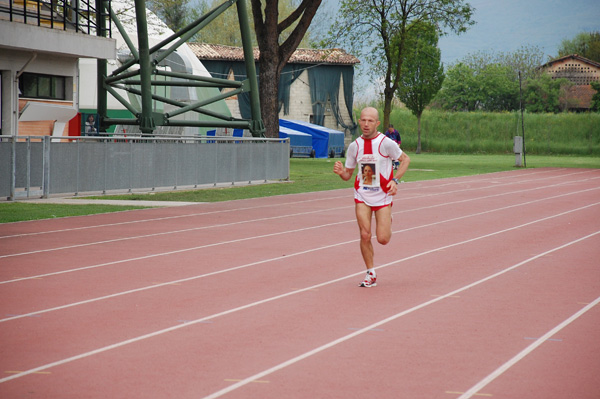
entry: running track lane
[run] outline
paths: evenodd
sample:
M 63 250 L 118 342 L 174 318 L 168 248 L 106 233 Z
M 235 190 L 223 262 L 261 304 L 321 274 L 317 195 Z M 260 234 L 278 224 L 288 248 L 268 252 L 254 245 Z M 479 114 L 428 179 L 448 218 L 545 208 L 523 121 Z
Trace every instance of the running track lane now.
M 450 398 L 489 395 L 493 397 L 593 397 L 600 389 L 594 378 L 600 352 L 597 341 L 599 280 L 596 260 L 598 256 L 599 172 L 594 170 L 536 169 L 402 185 L 402 195 L 394 204 L 394 235 L 391 246 L 375 248 L 380 286 L 370 290 L 355 287 L 362 276 L 349 190 L 186 207 L 178 210 L 133 211 L 112 215 L 12 224 L 2 232 L 1 333 L 3 377 L 0 381 L 1 397 L 218 397 L 366 397 Z

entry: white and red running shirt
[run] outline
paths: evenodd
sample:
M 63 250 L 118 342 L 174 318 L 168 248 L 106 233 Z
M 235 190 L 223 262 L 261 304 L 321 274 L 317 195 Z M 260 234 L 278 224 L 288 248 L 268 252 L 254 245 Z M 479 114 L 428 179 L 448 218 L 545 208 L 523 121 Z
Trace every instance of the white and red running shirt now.
M 398 160 L 403 152 L 395 142 L 379 132 L 373 139 L 366 139 L 361 136 L 351 143 L 348 148 L 345 167 L 352 170 L 358 166 L 357 174 L 354 186 L 355 200 L 359 202 L 363 202 L 367 205 L 373 207 L 379 207 L 391 204 L 393 196 L 387 194 L 388 189 L 387 185 L 393 177 L 393 160 Z

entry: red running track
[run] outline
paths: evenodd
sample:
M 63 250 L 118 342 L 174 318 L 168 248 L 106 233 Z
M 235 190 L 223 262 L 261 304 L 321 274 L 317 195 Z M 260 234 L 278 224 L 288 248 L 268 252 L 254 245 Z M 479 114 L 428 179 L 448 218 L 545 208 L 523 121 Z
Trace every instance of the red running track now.
M 0 236 L 0 398 L 278 398 L 486 398 L 600 398 L 600 267 L 600 170 L 548 168 L 524 170 L 403 184 L 394 204 L 393 239 L 387 247 L 375 244 L 378 286 L 370 289 L 357 287 L 365 272 L 360 256 L 351 189 L 180 207 L 153 209 L 2 225 Z

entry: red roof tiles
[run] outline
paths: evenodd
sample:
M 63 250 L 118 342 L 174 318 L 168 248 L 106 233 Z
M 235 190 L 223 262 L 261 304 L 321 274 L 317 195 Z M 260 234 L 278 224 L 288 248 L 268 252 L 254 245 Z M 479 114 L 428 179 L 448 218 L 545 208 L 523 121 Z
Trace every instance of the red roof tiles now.
M 291 57 L 288 63 L 295 63 L 318 64 L 324 63 L 342 65 L 352 65 L 361 63 L 356 57 L 347 53 L 342 49 L 297 49 Z M 215 44 L 199 43 L 188 43 L 188 45 L 200 60 L 221 60 L 244 61 L 243 49 L 240 47 L 235 47 Z M 260 52 L 258 48 L 254 48 L 254 59 L 258 61 Z

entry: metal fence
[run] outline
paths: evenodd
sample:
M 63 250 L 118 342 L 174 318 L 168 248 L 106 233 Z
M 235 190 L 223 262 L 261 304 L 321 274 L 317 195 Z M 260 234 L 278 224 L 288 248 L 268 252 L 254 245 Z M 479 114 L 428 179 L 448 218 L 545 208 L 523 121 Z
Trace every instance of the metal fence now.
M 181 137 L 177 138 L 155 137 L 150 138 L 132 137 L 26 137 L 0 136 L 0 197 L 11 199 L 45 197 L 55 194 L 78 195 L 84 193 L 118 191 L 169 189 L 173 190 L 211 185 L 262 182 L 273 180 L 284 180 L 289 178 L 289 139 L 213 137 Z

